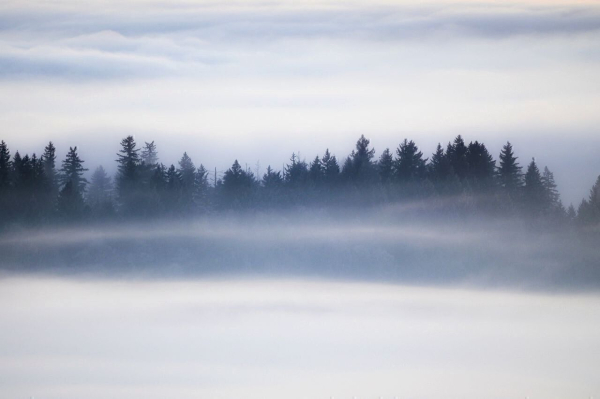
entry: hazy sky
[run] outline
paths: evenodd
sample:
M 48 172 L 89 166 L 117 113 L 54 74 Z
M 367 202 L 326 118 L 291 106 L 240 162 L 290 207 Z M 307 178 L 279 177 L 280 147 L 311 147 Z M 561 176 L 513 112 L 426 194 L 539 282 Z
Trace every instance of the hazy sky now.
M 428 1 L 252 1 L 222 2 L 194 1 L 4 1 L 0 5 L 0 135 L 14 152 L 40 152 L 46 141 L 55 140 L 62 158 L 68 145 L 78 145 L 90 169 L 101 163 L 111 171 L 120 138 L 133 133 L 139 142 L 156 140 L 163 163 L 175 163 L 186 149 L 195 162 L 224 171 L 236 158 L 254 169 L 258 160 L 262 172 L 269 163 L 279 169 L 294 151 L 309 159 L 329 148 L 339 156 L 347 156 L 360 133 L 371 139 L 378 156 L 385 147 L 395 148 L 404 137 L 413 138 L 425 153 L 430 155 L 438 141 L 447 142 L 457 134 L 484 141 L 496 157 L 504 141 L 510 140 L 524 164 L 533 156 L 553 171 L 566 203 L 580 201 L 600 173 L 600 6 L 594 1 Z

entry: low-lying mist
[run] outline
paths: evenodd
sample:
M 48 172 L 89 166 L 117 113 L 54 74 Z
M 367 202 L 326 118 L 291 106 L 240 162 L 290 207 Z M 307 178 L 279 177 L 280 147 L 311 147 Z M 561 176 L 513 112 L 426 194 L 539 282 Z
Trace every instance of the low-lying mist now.
M 597 371 L 599 366 L 600 298 L 595 294 L 536 294 L 435 287 L 429 288 L 387 284 L 319 282 L 298 279 L 157 281 L 125 281 L 27 277 L 0 279 L 0 397 L 13 398 L 67 399 L 264 398 L 420 398 L 424 399 L 529 398 L 559 399 L 596 397 L 600 391 Z
M 213 215 L 195 219 L 111 224 L 14 229 L 0 236 L 1 266 L 4 273 L 33 273 L 103 277 L 158 278 L 203 277 L 301 277 L 425 284 L 451 284 L 506 287 L 517 289 L 597 289 L 600 284 L 600 252 L 597 248 L 597 235 L 583 236 L 575 231 L 525 220 L 501 220 L 497 218 L 443 218 L 419 216 L 409 209 L 386 207 L 367 211 L 304 211 Z

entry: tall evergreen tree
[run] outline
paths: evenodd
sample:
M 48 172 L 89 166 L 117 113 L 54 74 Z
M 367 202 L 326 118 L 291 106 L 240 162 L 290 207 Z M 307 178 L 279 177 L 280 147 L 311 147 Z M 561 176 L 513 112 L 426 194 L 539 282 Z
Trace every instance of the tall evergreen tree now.
M 179 162 L 178 172 L 181 180 L 181 201 L 180 205 L 183 212 L 191 210 L 193 204 L 194 190 L 196 179 L 196 169 L 194 163 L 185 151 Z
M 323 178 L 323 170 L 321 162 L 318 155 L 317 155 L 314 160 L 310 163 L 308 176 L 313 185 L 320 184 Z
M 142 150 L 141 155 L 141 161 L 147 165 L 153 167 L 157 166 L 158 160 L 158 155 L 156 146 L 153 140 L 151 143 L 146 142 Z
M 56 167 L 56 149 L 53 143 L 50 141 L 48 145 L 44 148 L 44 152 L 41 158 L 43 164 L 45 177 L 50 191 L 53 195 L 56 195 L 58 188 L 58 181 Z
M 451 172 L 451 167 L 450 162 L 443 149 L 440 143 L 438 143 L 435 153 L 433 153 L 429 164 L 429 174 L 431 181 L 436 182 L 443 181 L 447 179 Z
M 447 149 L 446 154 L 449 160 L 450 164 L 453 169 L 455 175 L 461 180 L 466 178 L 468 173 L 468 167 L 467 154 L 468 150 L 461 135 L 458 135 L 452 144 L 449 143 Z
M 140 201 L 144 194 L 140 192 L 141 187 L 140 168 L 140 159 L 139 150 L 133 136 L 128 136 L 120 142 L 121 149 L 117 155 L 118 168 L 116 178 L 116 186 L 118 198 L 125 215 L 137 215 L 145 211 L 139 207 Z
M 338 179 L 340 172 L 340 168 L 338 163 L 336 157 L 329 152 L 329 149 L 326 149 L 325 153 L 322 158 L 321 161 L 324 179 L 327 185 L 330 186 Z
M 304 160 L 300 160 L 297 155 L 293 153 L 290 159 L 291 163 L 287 165 L 285 169 L 284 176 L 285 181 L 288 186 L 294 189 L 299 189 L 303 188 L 308 178 L 308 165 Z
M 224 173 L 222 190 L 224 198 L 223 205 L 234 208 L 245 207 L 251 203 L 255 182 L 253 172 L 244 171 L 237 160 L 235 160 L 234 164 Z
M 393 168 L 394 164 L 393 157 L 388 147 L 382 153 L 379 160 L 378 165 L 378 170 L 380 181 L 384 184 L 388 184 L 391 182 L 393 175 Z
M 468 164 L 467 175 L 471 185 L 478 190 L 485 190 L 490 188 L 494 185 L 494 181 L 496 168 L 496 163 L 484 144 L 477 141 L 470 143 L 467 149 L 466 159 Z
M 579 223 L 585 225 L 598 226 L 600 223 L 600 177 L 599 175 L 596 181 L 590 192 L 588 199 L 584 199 L 579 207 L 578 212 L 577 219 Z
M 543 172 L 541 177 L 542 183 L 544 189 L 545 197 L 545 202 L 547 207 L 549 211 L 554 211 L 559 208 L 561 204 L 559 192 L 558 192 L 553 173 L 546 166 Z
M 0 193 L 7 189 L 10 185 L 10 176 L 12 168 L 12 163 L 10 158 L 10 152 L 6 143 L 2 140 L 0 143 Z
M 375 166 L 372 162 L 375 154 L 375 148 L 369 148 L 370 140 L 366 139 L 364 135 L 362 135 L 357 141 L 355 147 L 355 151 L 353 151 L 351 155 L 352 161 L 352 169 L 347 171 L 347 173 L 350 177 L 350 179 L 360 184 L 371 183 L 377 181 L 377 170 Z
M 85 206 L 83 196 L 88 181 L 83 176 L 84 172 L 89 170 L 83 167 L 83 162 L 77 153 L 77 147 L 70 147 L 65 159 L 60 170 L 60 180 L 62 187 L 59 194 L 57 205 L 59 215 L 67 220 L 72 219 L 77 219 L 83 216 Z
M 82 166 L 84 162 L 79 156 L 77 152 L 77 147 L 70 147 L 65 159 L 62 163 L 62 166 L 60 170 L 60 182 L 63 187 L 67 185 L 67 183 L 71 182 L 70 190 L 76 193 L 80 196 L 82 196 L 88 183 L 87 179 L 83 177 L 84 173 L 87 169 Z
M 521 167 L 517 161 L 518 158 L 514 156 L 513 148 L 510 142 L 507 142 L 507 144 L 503 146 L 499 157 L 500 161 L 500 165 L 498 169 L 499 178 L 501 186 L 502 186 L 507 194 L 514 200 L 518 198 L 518 194 L 522 186 L 522 178 Z
M 203 212 L 207 211 L 209 207 L 209 197 L 210 185 L 208 179 L 208 172 L 205 167 L 201 164 L 197 169 L 195 174 L 194 189 L 193 199 L 194 205 L 196 210 Z
M 87 191 L 87 201 L 93 213 L 97 216 L 101 216 L 105 217 L 110 215 L 114 212 L 113 197 L 112 193 L 113 187 L 111 179 L 108 175 L 103 166 L 99 166 L 95 170 L 91 177 L 90 185 Z
M 532 160 L 527 169 L 525 176 L 525 184 L 523 188 L 523 199 L 525 207 L 529 214 L 533 216 L 536 216 L 543 212 L 545 207 L 545 201 L 546 197 L 541 175 L 534 159 Z
M 404 183 L 409 182 L 415 182 L 425 177 L 426 169 L 426 159 L 422 158 L 422 153 L 413 141 L 409 141 L 405 138 L 396 151 L 396 158 L 394 162 L 394 173 L 397 180 Z

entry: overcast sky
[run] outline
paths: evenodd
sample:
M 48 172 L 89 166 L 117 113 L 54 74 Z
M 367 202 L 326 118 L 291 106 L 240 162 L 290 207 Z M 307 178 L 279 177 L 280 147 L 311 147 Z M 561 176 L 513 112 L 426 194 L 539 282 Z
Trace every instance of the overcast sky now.
M 13 152 L 40 152 L 49 139 L 57 143 L 61 159 L 69 145 L 77 145 L 89 169 L 102 164 L 111 171 L 121 137 L 132 133 L 139 142 L 155 140 L 163 163 L 175 163 L 185 150 L 197 164 L 223 171 L 236 159 L 254 169 L 259 160 L 261 174 L 269 163 L 279 170 L 294 151 L 309 159 L 329 148 L 340 158 L 348 154 L 361 133 L 370 138 L 379 155 L 385 147 L 395 148 L 407 136 L 429 156 L 438 142 L 445 143 L 462 133 L 466 141 L 484 140 L 496 158 L 504 141 L 510 140 L 524 165 L 534 156 L 540 165 L 551 168 L 567 204 L 585 197 L 600 171 L 600 5 L 594 1 L 429 1 L 256 1 L 218 2 L 174 0 L 138 1 L 3 1 L 0 5 L 0 136 Z

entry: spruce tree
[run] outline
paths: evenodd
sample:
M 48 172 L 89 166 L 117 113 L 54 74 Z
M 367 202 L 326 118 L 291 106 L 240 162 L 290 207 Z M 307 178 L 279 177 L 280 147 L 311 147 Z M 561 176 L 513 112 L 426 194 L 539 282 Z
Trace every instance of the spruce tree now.
M 124 215 L 139 215 L 145 211 L 139 206 L 144 193 L 140 192 L 141 186 L 141 176 L 139 150 L 133 136 L 128 136 L 121 141 L 121 149 L 117 155 L 118 168 L 116 178 L 116 186 L 118 198 L 120 204 Z
M 83 176 L 84 172 L 89 170 L 83 167 L 84 161 L 80 159 L 79 155 L 77 153 L 77 147 L 70 147 L 65 159 L 62 163 L 62 166 L 60 170 L 60 182 L 63 187 L 67 185 L 70 181 L 71 185 L 70 190 L 79 195 L 82 196 L 85 191 L 86 186 L 88 182 Z
M 394 165 L 393 157 L 388 147 L 382 153 L 379 160 L 378 165 L 378 170 L 380 181 L 384 184 L 388 184 L 391 182 L 393 175 L 393 163 Z
M 507 142 L 507 144 L 503 146 L 499 157 L 500 161 L 500 165 L 498 169 L 499 180 L 502 187 L 512 200 L 516 200 L 522 186 L 522 178 L 521 167 L 517 162 L 518 157 L 514 157 L 513 148 L 510 142 Z
M 87 191 L 87 201 L 93 213 L 97 216 L 108 216 L 113 213 L 114 209 L 112 198 L 112 192 L 113 188 L 111 179 L 108 175 L 103 166 L 98 166 L 91 177 L 89 187 Z
M 195 176 L 194 187 L 193 200 L 196 211 L 206 212 L 209 207 L 209 197 L 210 185 L 208 179 L 208 172 L 205 167 L 201 164 L 197 169 Z
M 56 168 L 56 149 L 53 143 L 49 141 L 49 144 L 44 148 L 44 152 L 41 158 L 43 164 L 45 177 L 49 188 L 49 190 L 54 196 L 58 191 L 58 182 Z
M 458 135 L 452 144 L 449 143 L 447 149 L 446 154 L 449 160 L 450 164 L 453 169 L 455 175 L 461 180 L 466 178 L 468 173 L 468 167 L 467 154 L 468 150 L 461 135 Z
M 9 187 L 10 185 L 10 172 L 12 168 L 12 163 L 10 159 L 10 152 L 6 143 L 2 140 L 0 143 L 0 191 Z
M 317 155 L 314 160 L 310 163 L 309 169 L 308 176 L 310 180 L 313 184 L 314 185 L 320 184 L 323 177 L 323 170 L 321 162 L 318 155 Z
M 590 192 L 588 199 L 583 199 L 579 207 L 577 219 L 581 224 L 585 225 L 589 225 L 598 226 L 600 223 L 600 177 L 599 175 L 596 181 Z
M 190 158 L 185 151 L 178 164 L 179 165 L 178 172 L 181 183 L 181 192 L 180 203 L 181 211 L 186 212 L 191 210 L 193 205 L 194 188 L 196 177 L 196 168 L 191 158 Z
M 549 213 L 557 210 L 561 204 L 560 200 L 560 196 L 555 182 L 553 173 L 546 166 L 541 178 L 545 196 L 545 204 Z
M 534 160 L 532 160 L 528 166 L 525 176 L 525 184 L 523 188 L 523 199 L 526 211 L 532 216 L 536 216 L 545 210 L 545 202 L 546 196 L 540 172 Z
M 447 179 L 451 172 L 451 166 L 448 158 L 444 152 L 443 148 L 439 142 L 434 153 L 433 152 L 429 165 L 429 173 L 430 179 L 434 182 L 438 182 L 443 181 Z
M 330 153 L 327 148 L 321 160 L 324 180 L 330 188 L 338 178 L 340 173 L 340 169 L 339 165 L 335 156 Z
M 143 150 L 142 148 L 141 157 L 141 161 L 145 163 L 148 166 L 153 168 L 157 165 L 158 161 L 158 155 L 155 143 L 153 141 L 149 143 L 146 141 Z
M 426 159 L 422 159 L 422 154 L 414 142 L 405 139 L 396 150 L 396 158 L 394 162 L 394 175 L 397 180 L 403 183 L 414 182 L 424 178 L 426 171 Z
M 492 188 L 494 183 L 496 167 L 496 163 L 484 144 L 477 141 L 471 142 L 467 148 L 466 160 L 468 165 L 467 174 L 470 184 L 477 190 L 486 190 Z

